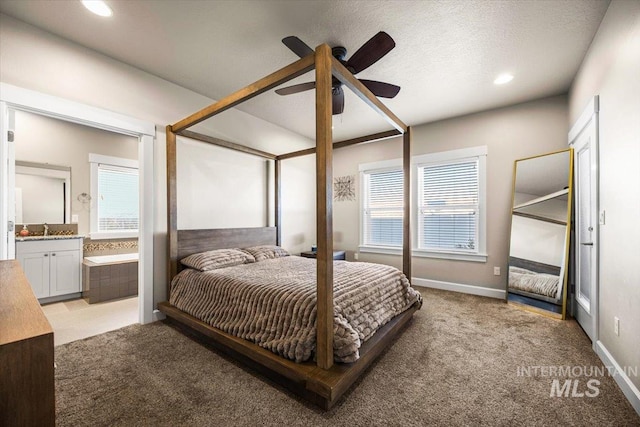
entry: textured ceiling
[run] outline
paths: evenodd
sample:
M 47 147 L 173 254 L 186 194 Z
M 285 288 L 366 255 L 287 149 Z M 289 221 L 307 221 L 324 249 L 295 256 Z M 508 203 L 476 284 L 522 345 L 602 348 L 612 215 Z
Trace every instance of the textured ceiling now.
M 101 18 L 91 14 L 76 0 L 41 1 L 27 0 L 0 0 L 0 11 L 209 97 L 219 99 L 298 59 L 279 41 L 285 36 L 296 35 L 312 47 L 325 43 L 346 46 L 349 56 L 378 31 L 384 30 L 394 38 L 397 48 L 357 77 L 399 84 L 403 88 L 395 99 L 383 101 L 407 124 L 414 125 L 566 92 L 605 13 L 609 1 L 594 0 L 428 1 L 344 1 L 332 0 L 310 1 L 198 1 L 107 0 L 115 14 L 110 18 Z M 241 105 L 241 110 L 308 137 L 314 138 L 313 91 L 282 97 L 270 92 Z M 346 104 L 344 114 L 334 117 L 334 138 L 338 140 L 389 129 L 388 125 L 346 89 Z M 511 72 L 516 77 L 509 85 L 496 86 L 491 82 L 501 72 Z M 287 84 L 314 80 L 312 72 Z

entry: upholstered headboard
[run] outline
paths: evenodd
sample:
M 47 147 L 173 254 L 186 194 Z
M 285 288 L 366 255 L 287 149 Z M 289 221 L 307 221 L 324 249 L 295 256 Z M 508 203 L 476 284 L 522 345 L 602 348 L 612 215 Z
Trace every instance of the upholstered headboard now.
M 232 248 L 240 248 L 261 245 L 276 245 L 276 227 L 257 227 L 255 228 L 237 228 L 215 229 L 185 230 L 178 230 L 177 237 L 177 271 L 181 270 L 179 260 L 192 254 L 210 250 Z

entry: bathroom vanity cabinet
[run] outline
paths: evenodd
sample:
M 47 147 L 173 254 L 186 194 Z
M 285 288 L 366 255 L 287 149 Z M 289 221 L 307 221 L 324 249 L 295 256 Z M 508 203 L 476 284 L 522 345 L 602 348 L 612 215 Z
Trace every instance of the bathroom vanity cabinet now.
M 45 302 L 80 296 L 81 289 L 82 253 L 83 240 L 81 236 L 65 236 L 65 238 L 35 238 L 16 241 L 16 258 L 20 263 L 35 294 L 38 299 Z

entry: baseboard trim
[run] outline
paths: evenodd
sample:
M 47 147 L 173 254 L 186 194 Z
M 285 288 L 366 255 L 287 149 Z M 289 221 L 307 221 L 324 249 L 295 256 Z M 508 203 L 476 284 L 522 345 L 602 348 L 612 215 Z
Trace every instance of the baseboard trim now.
M 426 279 L 413 277 L 411 282 L 414 286 L 432 288 L 463 293 L 489 297 L 493 298 L 502 299 L 506 299 L 506 292 L 502 290 L 491 288 L 448 282 Z
M 614 379 L 622 391 L 637 413 L 640 415 L 640 390 L 633 384 L 623 368 L 616 361 L 601 341 L 597 341 L 595 347 L 596 353 L 600 358 L 604 365 L 613 370 L 612 375 Z
M 152 318 L 151 322 L 154 322 L 164 320 L 166 317 L 166 315 L 158 310 L 159 309 L 154 309 L 152 314 Z

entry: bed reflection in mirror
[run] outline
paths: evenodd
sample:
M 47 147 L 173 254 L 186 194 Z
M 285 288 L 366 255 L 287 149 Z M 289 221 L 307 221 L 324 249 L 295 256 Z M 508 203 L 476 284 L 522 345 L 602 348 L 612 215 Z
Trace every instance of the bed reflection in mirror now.
M 547 154 L 515 161 L 508 279 L 508 301 L 525 309 L 558 318 L 564 319 L 566 315 L 566 291 L 571 214 L 572 158 L 571 149 Z

